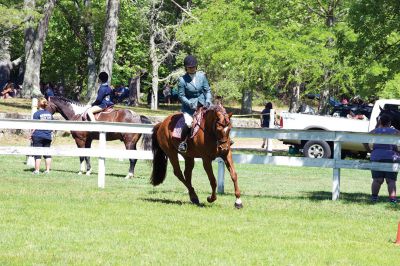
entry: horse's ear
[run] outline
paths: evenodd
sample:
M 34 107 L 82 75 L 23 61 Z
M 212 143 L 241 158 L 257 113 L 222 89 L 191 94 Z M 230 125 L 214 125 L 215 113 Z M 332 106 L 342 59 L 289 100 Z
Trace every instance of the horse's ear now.
M 380 105 L 379 107 L 379 108 L 382 113 L 383 109 Z
M 228 114 L 229 118 L 231 118 L 233 114 L 234 113 L 230 112 Z

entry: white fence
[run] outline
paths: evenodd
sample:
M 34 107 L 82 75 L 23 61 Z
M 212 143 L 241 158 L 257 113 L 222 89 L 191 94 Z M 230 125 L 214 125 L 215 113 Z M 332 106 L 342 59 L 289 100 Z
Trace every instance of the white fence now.
M 400 145 L 400 137 L 396 136 L 380 135 L 374 135 L 363 133 L 335 132 L 321 131 L 301 131 L 274 129 L 248 128 L 234 128 L 231 132 L 231 137 L 238 138 L 244 137 L 249 138 L 292 139 L 306 139 L 330 141 L 334 142 L 334 159 L 318 159 L 282 156 L 255 155 L 243 154 L 233 154 L 234 163 L 263 164 L 314 167 L 324 167 L 333 169 L 332 199 L 335 200 L 339 198 L 340 188 L 340 168 L 363 169 L 370 169 L 386 171 L 399 171 L 399 164 L 385 163 L 380 163 L 356 160 L 341 160 L 341 143 L 346 142 L 369 143 L 379 143 Z M 121 123 L 114 123 L 98 122 L 94 123 L 86 122 L 58 121 L 22 120 L 8 119 L 0 119 L 0 129 L 42 129 L 67 131 L 71 130 L 80 131 L 96 131 L 100 133 L 99 148 L 93 148 L 89 149 L 81 148 L 73 148 L 67 149 L 26 147 L 4 146 L 0 146 L 0 154 L 7 155 L 35 155 L 70 156 L 84 156 L 99 157 L 98 184 L 99 188 L 104 188 L 105 184 L 105 158 L 126 158 L 145 159 L 152 160 L 152 155 L 150 151 L 140 151 L 109 149 L 106 146 L 106 132 L 119 132 L 151 134 L 153 125 Z M 222 162 L 219 162 L 218 177 L 218 192 L 223 193 L 224 189 L 224 167 Z

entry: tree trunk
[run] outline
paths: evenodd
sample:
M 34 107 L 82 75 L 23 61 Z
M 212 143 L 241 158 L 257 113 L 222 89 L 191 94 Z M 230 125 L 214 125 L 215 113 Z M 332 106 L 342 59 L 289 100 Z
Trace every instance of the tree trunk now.
M 103 39 L 101 54 L 99 71 L 101 72 L 103 71 L 108 73 L 109 77 L 109 84 L 111 84 L 112 73 L 112 69 L 114 57 L 116 46 L 118 25 L 119 21 L 120 0 L 108 0 L 107 11 L 107 17 L 105 25 L 105 30 L 104 34 Z
M 241 112 L 243 114 L 251 114 L 252 110 L 252 97 L 253 93 L 252 89 L 246 89 L 242 90 L 242 102 L 241 107 L 242 105 Z
M 138 91 L 138 86 L 140 86 L 140 75 L 130 79 L 129 82 L 129 94 L 128 105 L 131 106 L 137 106 L 139 102 L 138 101 L 139 96 Z
M 25 68 L 24 81 L 21 96 L 27 98 L 31 97 L 41 95 L 39 86 L 40 80 L 40 70 L 43 48 L 46 36 L 48 31 L 49 21 L 55 6 L 56 0 L 50 0 L 46 3 L 43 16 L 39 22 L 37 28 L 35 32 L 33 32 L 28 28 L 25 32 L 26 36 L 25 37 L 26 42 L 25 46 L 27 50 L 25 56 L 26 59 L 25 64 Z M 25 4 L 31 4 L 33 1 L 26 0 Z M 32 45 L 27 45 L 27 42 Z M 32 41 L 32 43 L 28 42 Z
M 159 76 L 158 78 L 159 65 L 157 64 L 153 64 L 152 73 L 152 88 L 151 93 L 152 91 L 151 100 L 151 110 L 157 110 L 158 108 L 158 94 Z
M 85 12 L 86 17 L 85 19 L 84 28 L 86 35 L 87 57 L 87 68 L 88 74 L 87 87 L 87 91 L 86 100 L 89 100 L 95 97 L 96 93 L 96 81 L 97 77 L 96 64 L 96 57 L 94 47 L 94 30 L 92 18 L 91 4 L 91 0 L 84 0 Z
M 0 92 L 10 78 L 10 73 L 12 68 L 10 52 L 9 50 L 10 46 L 10 37 L 8 36 L 4 36 L 0 37 Z
M 160 64 L 158 62 L 156 47 L 155 41 L 155 37 L 156 33 L 154 32 L 153 32 L 150 37 L 150 59 L 152 63 L 152 88 L 150 92 L 148 93 L 151 93 L 151 109 L 153 110 L 157 110 L 158 108 L 158 85 L 159 81 L 158 72 Z

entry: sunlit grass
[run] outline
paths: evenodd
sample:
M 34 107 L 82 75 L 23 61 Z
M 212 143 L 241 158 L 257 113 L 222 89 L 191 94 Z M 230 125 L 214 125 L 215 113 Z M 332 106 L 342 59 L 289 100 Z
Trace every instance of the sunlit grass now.
M 139 264 L 176 265 L 343 265 L 396 265 L 400 260 L 399 248 L 392 243 L 395 239 L 400 208 L 393 207 L 386 202 L 387 188 L 381 189 L 382 200 L 376 205 L 369 205 L 370 175 L 368 171 L 342 170 L 341 201 L 331 202 L 332 169 L 316 168 L 275 167 L 265 165 L 236 165 L 239 177 L 244 208 L 240 210 L 233 209 L 234 198 L 232 183 L 226 175 L 224 195 L 220 195 L 215 203 L 209 204 L 205 201 L 210 191 L 208 180 L 200 162 L 196 163 L 193 182 L 204 207 L 198 207 L 190 204 L 186 189 L 173 175 L 169 166 L 166 181 L 154 189 L 148 181 L 152 167 L 147 163 L 139 160 L 134 180 L 123 179 L 128 169 L 128 161 L 106 160 L 106 189 L 97 189 L 97 161 L 93 158 L 94 173 L 90 177 L 76 175 L 79 167 L 77 158 L 55 157 L 50 175 L 31 175 L 31 169 L 24 164 L 26 157 L 12 156 L 0 156 L 0 265 L 39 264 L 102 264 L 135 265 Z

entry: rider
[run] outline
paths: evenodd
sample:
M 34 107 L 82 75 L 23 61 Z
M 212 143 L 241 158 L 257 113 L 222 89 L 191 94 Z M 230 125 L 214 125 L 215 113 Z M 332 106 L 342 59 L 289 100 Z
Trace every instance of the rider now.
M 108 80 L 108 74 L 105 72 L 101 72 L 98 77 L 101 84 L 98 91 L 96 100 L 92 103 L 92 105 L 87 111 L 87 113 L 90 119 L 90 121 L 96 121 L 94 115 L 94 113 L 96 113 L 100 112 L 110 106 L 114 105 L 110 98 L 112 93 L 112 89 L 110 87 L 107 82 Z
M 203 106 L 207 108 L 211 106 L 212 98 L 210 87 L 205 73 L 201 71 L 197 71 L 197 59 L 192 55 L 187 55 L 184 60 L 184 65 L 186 74 L 179 78 L 178 87 L 178 96 L 182 104 L 181 112 L 183 112 L 185 123 L 184 127 L 182 130 L 182 137 L 184 140 L 180 143 L 178 147 L 178 151 L 183 153 L 187 151 L 187 138 L 189 134 L 193 119 L 193 115 L 197 108 Z

